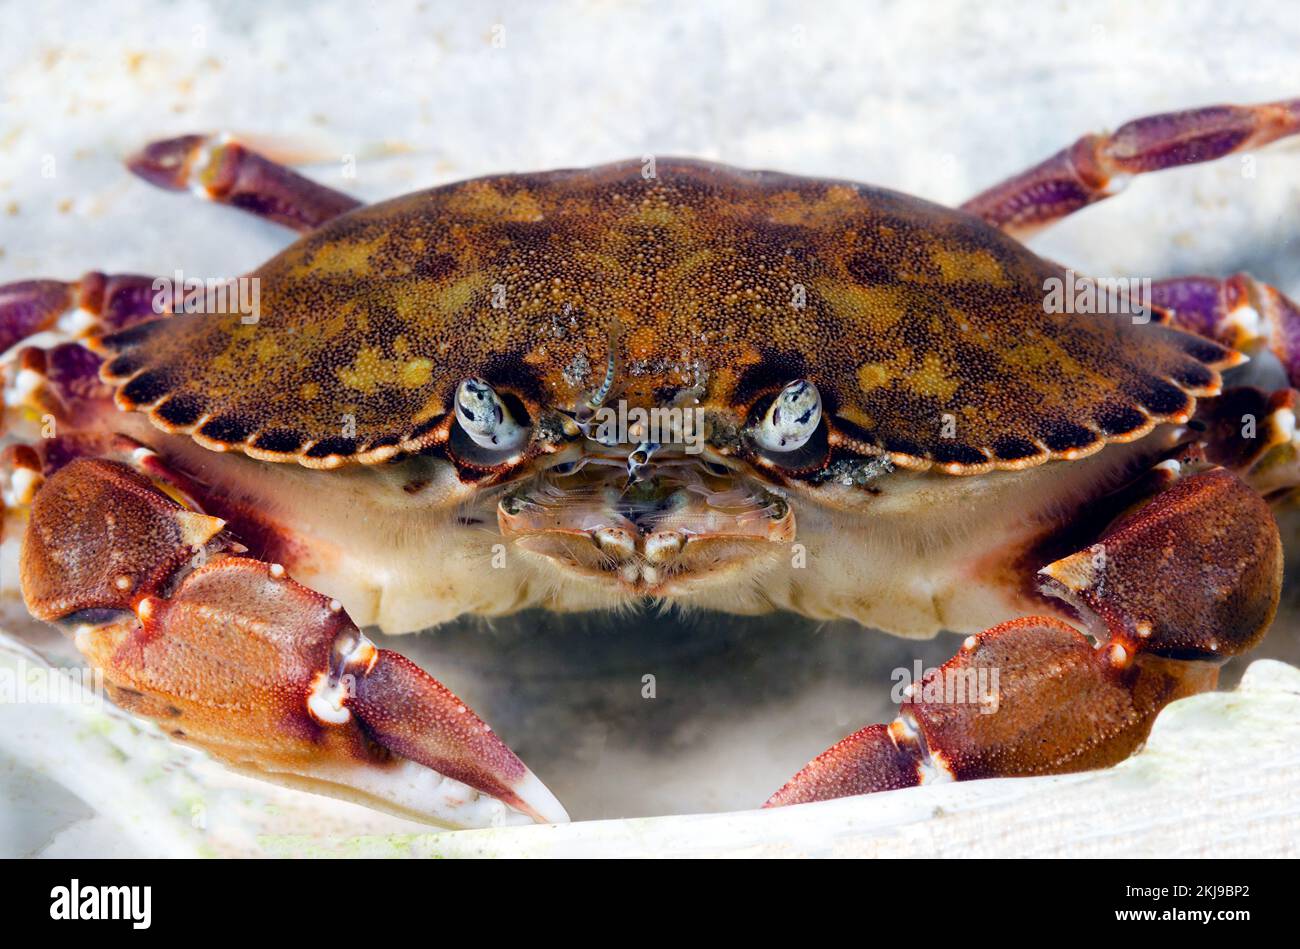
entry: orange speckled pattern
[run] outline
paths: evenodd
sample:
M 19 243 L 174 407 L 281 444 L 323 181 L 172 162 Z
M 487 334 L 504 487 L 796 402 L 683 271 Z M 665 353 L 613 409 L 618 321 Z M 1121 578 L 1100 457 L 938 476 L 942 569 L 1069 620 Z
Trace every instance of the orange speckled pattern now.
M 758 400 L 796 377 L 811 379 L 823 395 L 833 445 L 862 454 L 888 453 L 899 464 L 964 472 L 1075 456 L 1189 411 L 1193 396 L 1214 391 L 1232 351 L 1159 323 L 1135 324 L 1129 316 L 1045 313 L 1044 281 L 1064 272 L 968 214 L 865 185 L 740 170 L 695 161 L 660 159 L 649 178 L 642 162 L 624 162 L 591 169 L 490 177 L 429 190 L 348 213 L 305 237 L 260 268 L 260 320 L 246 325 L 237 314 L 164 317 L 104 338 L 107 378 L 119 386 L 119 404 L 147 411 L 159 426 L 267 458 L 327 466 L 349 460 L 376 461 L 429 448 L 443 438 L 456 384 L 480 375 L 530 408 L 571 408 L 600 384 L 614 341 L 618 394 L 636 404 L 664 404 L 679 390 L 702 383 L 704 407 L 743 423 Z

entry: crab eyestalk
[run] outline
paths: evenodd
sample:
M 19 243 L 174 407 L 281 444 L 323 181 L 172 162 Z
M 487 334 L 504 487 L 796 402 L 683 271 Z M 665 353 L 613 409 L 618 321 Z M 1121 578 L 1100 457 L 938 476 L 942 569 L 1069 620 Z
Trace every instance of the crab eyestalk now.
M 786 386 L 773 401 L 766 414 L 755 430 L 754 437 L 760 446 L 770 451 L 783 453 L 797 450 L 807 444 L 820 424 L 822 409 L 821 397 L 815 385 L 806 380 L 798 380 Z
M 465 379 L 458 387 L 455 396 L 455 410 L 458 423 L 473 442 L 481 448 L 496 452 L 513 452 L 523 447 L 528 440 L 529 429 L 516 421 L 506 403 L 486 381 L 478 378 Z

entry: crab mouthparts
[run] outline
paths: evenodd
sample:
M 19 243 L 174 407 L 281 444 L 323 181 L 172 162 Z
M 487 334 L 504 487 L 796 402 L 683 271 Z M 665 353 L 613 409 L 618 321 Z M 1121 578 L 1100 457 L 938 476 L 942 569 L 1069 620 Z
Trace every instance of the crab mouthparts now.
M 498 523 L 503 536 L 513 539 L 518 547 L 545 557 L 569 572 L 617 585 L 629 594 L 646 597 L 669 596 L 685 584 L 701 580 L 704 575 L 720 579 L 751 560 L 760 549 L 794 540 L 795 518 L 786 500 L 730 470 L 721 469 L 685 455 L 639 471 L 636 480 L 629 479 L 626 467 L 612 460 L 589 456 L 560 473 L 559 466 L 546 469 L 528 483 L 506 495 L 498 505 Z

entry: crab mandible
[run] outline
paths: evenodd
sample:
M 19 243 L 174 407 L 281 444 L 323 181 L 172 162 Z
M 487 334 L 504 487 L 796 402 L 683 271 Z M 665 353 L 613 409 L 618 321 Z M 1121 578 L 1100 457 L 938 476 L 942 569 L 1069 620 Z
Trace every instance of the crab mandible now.
M 119 703 L 238 766 L 455 825 L 566 818 L 563 808 L 483 722 L 414 664 L 369 642 L 359 627 L 413 632 L 467 613 L 497 615 L 530 606 L 589 611 L 647 598 L 741 614 L 781 609 L 922 637 L 944 629 L 973 633 L 946 667 L 914 687 L 897 721 L 856 733 L 820 756 L 768 802 L 784 804 L 949 779 L 1056 772 L 1108 765 L 1131 753 L 1169 700 L 1214 686 L 1217 661 L 1250 648 L 1265 634 L 1279 599 L 1282 545 L 1268 504 L 1300 482 L 1294 431 L 1300 312 L 1283 294 L 1244 275 L 1164 279 L 1134 313 L 1078 313 L 1045 304 L 1045 288 L 1071 276 L 1015 239 L 1106 196 L 1121 177 L 1224 155 L 1300 131 L 1300 99 L 1255 107 L 1213 107 L 1134 121 L 1109 136 L 1091 136 L 955 210 L 876 188 L 675 159 L 482 178 L 366 207 L 221 137 L 189 136 L 150 145 L 129 166 L 151 182 L 243 208 L 305 235 L 251 275 L 256 299 L 159 287 L 149 276 L 88 274 L 78 282 L 28 281 L 0 286 L 5 425 L 4 550 L 20 553 L 21 592 L 32 615 L 68 627 Z M 927 698 L 931 684 L 992 669 L 1001 675 L 992 704 Z M 1271 355 L 1277 391 L 1222 382 L 1244 353 Z

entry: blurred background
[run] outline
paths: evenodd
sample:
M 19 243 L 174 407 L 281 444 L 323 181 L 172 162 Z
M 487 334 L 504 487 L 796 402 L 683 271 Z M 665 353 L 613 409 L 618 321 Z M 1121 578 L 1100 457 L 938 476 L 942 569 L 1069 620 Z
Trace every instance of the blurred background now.
M 88 270 L 216 275 L 246 272 L 290 242 L 291 233 L 234 211 L 151 188 L 123 171 L 121 158 L 146 142 L 188 132 L 225 131 L 329 185 L 368 200 L 494 172 L 591 165 L 621 158 L 678 154 L 802 174 L 857 179 L 953 204 L 1088 133 L 1140 115 L 1219 102 L 1248 103 L 1300 96 L 1300 21 L 1288 4 L 1008 2 L 972 5 L 931 2 L 755 2 L 287 3 L 142 0 L 97 4 L 0 2 L 0 282 L 39 276 L 72 278 Z M 863 723 L 891 718 L 890 672 L 917 659 L 934 666 L 953 654 L 957 638 L 904 642 L 845 624 L 649 613 L 630 618 L 524 615 L 488 624 L 471 621 L 395 643 L 459 693 L 501 733 L 579 818 L 701 812 L 754 807 L 816 752 Z M 1295 296 L 1300 292 L 1300 150 L 1293 141 L 1250 156 L 1146 176 L 1120 197 L 1079 213 L 1032 241 L 1037 251 L 1085 273 L 1142 276 L 1248 271 Z M 111 828 L 89 831 L 97 805 L 64 788 L 60 774 L 34 770 L 0 735 L 0 853 L 56 852 L 76 846 L 116 848 Z M 59 637 L 14 617 L 7 635 L 49 657 L 75 656 Z M 36 707 L 4 709 L 10 734 L 61 736 Z M 1276 627 L 1262 654 L 1300 658 L 1293 622 Z M 645 674 L 656 676 L 657 698 L 641 697 Z

